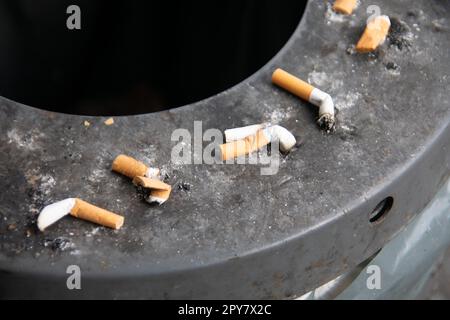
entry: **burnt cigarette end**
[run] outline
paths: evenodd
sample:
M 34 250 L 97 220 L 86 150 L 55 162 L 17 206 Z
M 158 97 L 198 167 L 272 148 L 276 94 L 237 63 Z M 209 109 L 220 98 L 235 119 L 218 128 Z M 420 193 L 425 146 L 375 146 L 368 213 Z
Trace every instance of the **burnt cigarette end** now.
M 133 183 L 137 186 L 138 190 L 138 194 L 144 198 L 147 202 L 152 203 L 157 203 L 161 205 L 169 199 L 172 190 L 171 186 L 159 180 L 145 177 L 136 177 L 133 179 Z
M 329 94 L 319 89 L 281 69 L 276 69 L 272 76 L 272 82 L 278 86 L 295 95 L 311 103 L 319 108 L 318 123 L 319 127 L 323 129 L 327 132 L 333 131 L 335 120 L 335 109 L 333 101 Z

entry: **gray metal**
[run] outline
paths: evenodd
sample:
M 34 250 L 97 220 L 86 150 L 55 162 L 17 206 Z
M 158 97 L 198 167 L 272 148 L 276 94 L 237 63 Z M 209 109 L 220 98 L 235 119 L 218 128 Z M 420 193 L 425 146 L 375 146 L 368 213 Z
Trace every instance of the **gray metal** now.
M 444 256 L 450 245 L 450 235 L 448 231 L 450 227 L 450 179 L 440 190 L 427 208 L 411 221 L 397 236 L 384 246 L 381 251 L 353 269 L 322 286 L 302 296 L 302 300 L 341 299 L 349 300 L 362 299 L 378 300 L 385 299 L 408 299 L 429 298 L 430 292 L 427 292 L 427 286 L 434 281 L 432 274 L 441 263 Z M 374 275 L 374 271 L 370 269 L 376 266 L 379 271 L 379 288 L 369 288 L 367 284 Z M 448 278 L 441 278 L 442 285 L 445 289 L 449 284 Z
M 60 298 L 287 298 L 314 289 L 357 265 L 372 255 L 397 234 L 429 202 L 450 173 L 450 100 L 448 94 L 450 79 L 450 28 L 448 20 L 450 2 L 437 0 L 395 1 L 369 1 L 380 6 L 382 13 L 402 20 L 409 30 L 403 30 L 395 19 L 397 34 L 376 55 L 356 55 L 347 49 L 358 40 L 367 17 L 365 1 L 351 17 L 326 16 L 327 8 L 325 1 L 310 1 L 300 25 L 284 48 L 263 68 L 247 80 L 218 95 L 191 105 L 158 113 L 115 118 L 114 126 L 103 126 L 103 118 L 59 114 L 38 110 L 0 97 L 0 297 Z M 302 145 L 283 160 L 276 176 L 261 176 L 259 165 L 182 165 L 171 163 L 171 134 L 176 127 L 193 131 L 194 120 L 203 121 L 203 129 L 214 128 L 222 129 L 269 121 L 280 123 L 301 138 Z M 109 172 L 112 159 L 119 153 L 125 153 L 144 161 L 163 166 L 168 171 L 174 190 L 171 200 L 159 208 L 140 201 L 129 180 Z M 71 196 L 76 196 L 126 216 L 124 229 L 113 231 L 67 217 L 44 233 L 34 230 L 35 215 L 44 205 Z M 273 86 L 270 82 L 270 74 L 278 66 L 312 82 L 332 95 L 339 110 L 337 132 L 327 136 L 314 124 L 317 110 L 312 106 Z M 380 223 L 370 224 L 369 217 L 376 205 L 389 195 L 394 198 L 393 208 Z M 82 290 L 66 290 L 66 267 L 74 264 L 80 266 L 82 273 Z M 183 181 L 193 186 L 187 191 L 175 187 Z M 85 119 L 93 124 L 87 128 L 82 125 Z M 66 241 L 45 241 L 63 237 Z

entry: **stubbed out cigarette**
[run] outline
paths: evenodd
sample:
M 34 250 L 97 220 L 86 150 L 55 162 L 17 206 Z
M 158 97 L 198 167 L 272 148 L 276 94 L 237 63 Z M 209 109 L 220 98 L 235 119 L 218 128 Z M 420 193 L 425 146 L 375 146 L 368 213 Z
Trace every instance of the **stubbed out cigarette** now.
M 278 125 L 275 125 L 257 130 L 255 134 L 250 135 L 241 140 L 233 141 L 220 145 L 220 156 L 222 160 L 227 160 L 252 153 L 258 150 L 268 144 L 274 141 L 278 141 L 280 145 L 280 150 L 287 153 L 296 143 L 295 137 L 286 129 Z M 244 127 L 246 131 L 249 127 Z
M 42 231 L 63 217 L 69 214 L 77 218 L 96 223 L 110 228 L 117 229 L 121 228 L 124 222 L 124 217 L 88 203 L 80 199 L 74 198 L 69 198 L 64 200 L 54 203 L 45 207 L 41 212 L 37 220 L 38 228 Z
M 372 52 L 373 51 L 383 44 L 389 31 L 391 24 L 390 20 L 388 16 L 382 15 L 384 16 L 377 16 L 369 20 L 369 21 L 361 37 L 356 46 L 356 51 L 362 53 Z
M 330 95 L 302 80 L 281 69 L 276 69 L 272 76 L 272 82 L 295 95 L 319 107 L 319 115 L 318 122 L 319 126 L 327 131 L 331 131 L 334 127 L 335 123 L 335 110 L 333 101 Z
M 151 203 L 156 202 L 160 205 L 167 201 L 170 195 L 171 191 L 171 186 L 159 180 L 145 177 L 136 177 L 133 179 L 133 183 L 147 189 L 151 189 L 149 195 L 146 199 L 146 201 Z
M 131 157 L 124 155 L 119 155 L 113 162 L 112 166 L 112 170 L 116 172 L 120 173 L 132 179 L 138 176 L 144 176 L 153 178 L 159 176 L 160 170 L 156 168 L 149 168 L 143 163 Z
M 333 9 L 335 11 L 344 14 L 349 15 L 352 13 L 355 8 L 357 4 L 357 0 L 337 0 L 334 2 Z

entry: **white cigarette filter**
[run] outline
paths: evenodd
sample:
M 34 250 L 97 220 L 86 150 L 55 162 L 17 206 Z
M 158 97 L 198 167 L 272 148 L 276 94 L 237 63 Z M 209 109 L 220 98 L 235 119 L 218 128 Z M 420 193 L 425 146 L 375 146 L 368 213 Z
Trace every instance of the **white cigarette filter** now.
M 132 179 L 137 176 L 143 176 L 151 178 L 158 178 L 160 174 L 160 170 L 158 168 L 154 168 L 148 167 L 143 163 L 131 157 L 124 155 L 119 155 L 114 159 L 112 166 L 112 170 L 116 172 L 120 173 Z
M 296 143 L 295 137 L 286 129 L 278 125 L 273 125 L 275 126 L 262 127 L 256 130 L 254 134 L 249 135 L 242 139 L 228 142 L 219 146 L 220 148 L 220 158 L 223 160 L 227 160 L 252 153 L 272 142 L 277 141 L 279 142 L 280 150 L 283 152 L 289 152 Z M 240 137 L 246 133 L 251 132 L 258 126 L 264 126 L 262 125 L 254 125 L 256 126 L 251 126 L 240 128 L 233 129 L 233 137 Z M 242 128 L 242 132 L 238 131 Z
M 385 15 L 381 15 L 370 19 L 367 24 L 366 28 L 356 46 L 356 51 L 363 53 L 371 52 L 377 49 L 381 45 L 383 44 L 388 34 L 391 24 L 389 17 Z
M 171 192 L 171 186 L 159 180 L 145 177 L 136 177 L 132 180 L 134 184 L 150 190 L 150 194 L 145 200 L 150 203 L 157 203 L 161 205 L 168 200 Z
M 48 227 L 65 216 L 69 214 L 77 218 L 85 220 L 114 229 L 120 229 L 124 222 L 124 217 L 88 203 L 80 199 L 74 198 L 70 198 L 54 203 L 45 207 L 40 213 L 37 220 L 37 223 L 39 230 L 43 231 Z
M 234 141 L 241 140 L 248 136 L 256 134 L 256 132 L 260 129 L 264 128 L 269 125 L 267 124 L 254 124 L 256 125 L 251 125 L 243 127 L 228 129 L 224 131 L 225 137 L 225 141 L 228 142 Z
M 276 69 L 272 76 L 272 82 L 277 85 L 295 95 L 319 107 L 319 117 L 317 121 L 318 125 L 328 132 L 333 130 L 335 125 L 335 110 L 333 101 L 330 95 L 302 80 L 281 69 Z

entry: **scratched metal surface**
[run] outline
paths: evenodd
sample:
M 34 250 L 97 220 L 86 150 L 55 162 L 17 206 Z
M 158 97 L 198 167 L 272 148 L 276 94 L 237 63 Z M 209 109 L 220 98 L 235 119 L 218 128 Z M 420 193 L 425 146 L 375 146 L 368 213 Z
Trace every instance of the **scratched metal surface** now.
M 0 296 L 8 297 L 211 298 L 286 298 L 309 291 L 361 262 L 378 250 L 426 206 L 450 172 L 450 99 L 448 93 L 450 81 L 450 46 L 449 1 L 374 1 L 401 29 L 375 55 L 357 55 L 350 50 L 363 30 L 366 16 L 364 3 L 348 18 L 331 14 L 325 1 L 310 1 L 300 25 L 284 48 L 261 70 L 240 84 L 211 98 L 184 107 L 158 113 L 114 118 L 114 126 L 104 126 L 104 118 L 60 114 L 39 110 L 0 97 Z M 203 121 L 203 130 L 214 128 L 223 129 L 268 121 L 282 125 L 299 137 L 301 145 L 281 160 L 279 172 L 272 176 L 262 176 L 258 165 L 186 165 L 171 162 L 171 133 L 179 127 L 193 131 L 193 121 Z M 162 206 L 151 206 L 141 201 L 129 180 L 110 171 L 111 161 L 121 152 L 164 168 L 174 189 L 170 200 Z M 124 228 L 114 231 L 68 217 L 42 233 L 35 231 L 34 220 L 44 205 L 68 197 L 78 197 L 126 216 Z M 309 81 L 332 95 L 339 111 L 336 133 L 326 136 L 315 124 L 316 108 L 271 85 L 270 74 L 278 66 Z M 368 222 L 371 210 L 388 195 L 394 198 L 394 207 L 380 224 L 372 225 Z M 65 288 L 66 266 L 80 265 L 83 276 L 83 291 L 70 291 Z M 59 237 L 67 239 L 67 246 L 57 246 L 53 240 Z M 191 183 L 190 190 L 178 189 L 178 183 Z M 86 119 L 92 124 L 88 128 L 82 124 Z

